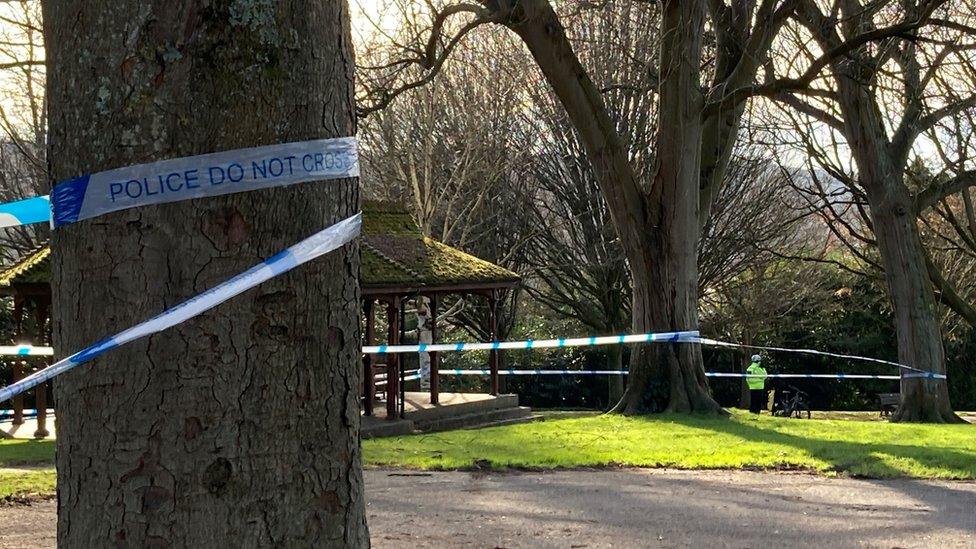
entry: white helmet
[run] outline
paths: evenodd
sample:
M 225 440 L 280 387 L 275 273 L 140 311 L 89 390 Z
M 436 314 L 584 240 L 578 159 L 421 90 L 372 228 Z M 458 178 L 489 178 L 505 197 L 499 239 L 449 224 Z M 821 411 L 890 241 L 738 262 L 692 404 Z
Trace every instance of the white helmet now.
M 751 358 L 752 362 L 761 362 L 762 358 L 761 355 L 757 354 L 753 354 Z

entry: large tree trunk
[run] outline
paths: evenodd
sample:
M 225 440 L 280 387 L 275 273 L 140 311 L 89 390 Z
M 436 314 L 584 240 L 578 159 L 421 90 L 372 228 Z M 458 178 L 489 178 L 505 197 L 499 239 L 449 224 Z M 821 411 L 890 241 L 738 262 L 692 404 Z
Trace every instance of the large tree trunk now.
M 633 279 L 633 328 L 635 332 L 697 329 L 697 254 L 702 101 L 698 65 L 704 25 L 703 0 L 665 3 L 662 23 L 661 92 L 656 174 L 649 190 L 642 189 L 628 161 L 627 150 L 616 131 L 598 91 L 577 58 L 554 11 L 547 0 L 525 0 L 513 5 L 506 24 L 520 35 L 567 112 L 585 148 L 629 260 Z M 646 346 L 633 352 L 627 389 L 614 410 L 633 414 L 645 410 L 645 400 L 652 383 L 669 389 L 667 410 L 685 412 L 721 412 L 709 393 L 699 345 L 678 344 L 669 346 Z
M 359 440 L 359 327 L 358 248 L 353 244 L 270 282 L 180 326 L 109 353 L 58 379 L 58 542 L 65 547 L 131 546 L 136 547 L 367 546 Z M 342 0 L 263 2 L 144 2 L 48 0 L 44 4 L 49 84 L 51 177 L 57 180 L 105 169 L 162 159 L 258 145 L 354 134 L 353 63 L 346 6 Z M 145 319 L 236 274 L 359 209 L 357 180 L 308 184 L 127 210 L 58 229 L 53 236 L 54 342 L 62 356 Z
M 660 94 L 655 170 L 646 202 L 646 219 L 639 241 L 624 242 L 630 260 L 633 279 L 633 328 L 635 332 L 696 329 L 698 325 L 697 248 L 699 233 L 699 196 L 702 125 L 701 114 L 703 99 L 701 95 L 698 62 L 700 58 L 704 20 L 704 4 L 697 1 L 668 2 L 663 5 L 661 20 Z M 647 390 L 653 378 L 666 378 L 670 389 L 666 411 L 720 413 L 722 408 L 711 398 L 704 370 L 700 346 L 687 344 L 645 346 L 632 355 L 630 384 L 615 409 L 628 414 L 644 410 Z
M 946 372 L 943 342 L 935 307 L 935 299 L 917 226 L 911 198 L 905 185 L 894 175 L 890 178 L 870 186 L 885 192 L 868 192 L 871 199 L 871 216 L 878 247 L 884 266 L 886 281 L 895 319 L 900 363 L 919 369 L 942 374 Z M 903 370 L 901 382 L 901 405 L 893 417 L 895 421 L 956 422 L 961 421 L 953 412 L 949 400 L 946 380 L 912 377 L 913 371 Z
M 864 75 L 856 71 L 863 65 L 842 61 L 831 66 L 837 79 L 839 104 L 844 115 L 844 131 L 858 167 L 858 177 L 867 197 L 873 229 L 884 268 L 889 299 L 894 313 L 900 363 L 922 370 L 938 373 L 946 372 L 943 343 L 935 306 L 935 298 L 916 221 L 916 212 L 911 194 L 904 182 L 904 167 L 892 152 L 879 105 L 865 83 Z M 951 411 L 946 380 L 911 378 L 912 372 L 903 370 L 901 382 L 901 404 L 893 419 L 899 421 L 955 422 L 961 420 Z

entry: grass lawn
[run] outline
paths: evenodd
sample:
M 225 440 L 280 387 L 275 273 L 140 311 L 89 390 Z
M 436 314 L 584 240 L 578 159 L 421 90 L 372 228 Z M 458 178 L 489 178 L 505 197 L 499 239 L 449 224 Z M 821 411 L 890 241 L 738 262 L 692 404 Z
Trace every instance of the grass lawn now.
M 731 419 L 663 415 L 647 417 L 598 416 L 560 419 L 502 427 L 370 440 L 363 442 L 366 466 L 389 466 L 423 469 L 455 469 L 475 466 L 533 468 L 626 466 L 640 467 L 802 469 L 828 474 L 842 473 L 873 478 L 910 477 L 921 478 L 976 479 L 976 425 L 918 425 L 844 419 L 802 420 L 754 416 L 736 410 Z
M 56 474 L 53 468 L 44 469 L 22 469 L 18 470 L 6 469 L 0 469 L 0 501 L 18 498 L 31 498 L 35 496 L 46 497 L 53 495 L 55 491 Z
M 0 501 L 15 497 L 53 494 L 55 487 L 55 473 L 53 467 L 55 442 L 50 440 L 41 441 L 0 439 Z M 9 467 L 25 467 L 29 468 L 13 469 Z
M 626 466 L 634 467 L 793 469 L 807 470 L 824 474 L 846 474 L 876 478 L 906 477 L 956 479 L 976 479 L 976 425 L 919 425 L 860 420 L 858 416 L 835 419 L 796 420 L 758 416 L 734 410 L 732 419 L 663 415 L 647 417 L 627 417 L 580 414 L 552 414 L 546 421 L 501 427 L 368 440 L 363 443 L 365 465 L 425 469 L 458 469 L 475 467 L 544 469 L 548 468 Z M 0 439 L 0 499 L 27 494 L 53 494 L 55 475 L 53 468 L 54 443 Z M 13 466 L 31 466 L 27 469 L 13 470 Z
M 43 440 L 39 441 L 16 439 L 0 439 L 0 468 L 15 466 L 45 464 L 50 464 L 54 462 L 55 440 Z

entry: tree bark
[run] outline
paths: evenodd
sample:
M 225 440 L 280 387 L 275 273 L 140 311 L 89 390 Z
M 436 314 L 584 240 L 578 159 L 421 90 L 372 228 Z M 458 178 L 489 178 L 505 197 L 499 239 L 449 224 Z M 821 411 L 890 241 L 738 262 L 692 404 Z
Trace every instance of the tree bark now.
M 697 253 L 702 102 L 698 63 L 704 25 L 704 9 L 702 0 L 666 3 L 662 17 L 662 49 L 657 168 L 650 189 L 643 189 L 636 179 L 624 146 L 606 109 L 602 97 L 577 58 L 551 5 L 545 0 L 524 0 L 513 7 L 506 24 L 522 38 L 568 115 L 580 137 L 597 178 L 630 263 L 633 280 L 633 331 L 638 332 L 697 329 Z M 658 345 L 634 349 L 627 388 L 613 411 L 628 413 L 645 412 L 647 393 L 653 379 L 669 389 L 667 411 L 721 413 L 721 407 L 710 397 L 699 345 L 677 344 L 666 347 Z
M 860 64 L 838 61 L 831 65 L 838 83 L 838 98 L 844 121 L 844 132 L 858 168 L 858 179 L 866 194 L 878 249 L 884 267 L 886 284 L 894 315 L 900 363 L 921 370 L 944 374 L 946 370 L 943 343 L 935 306 L 935 297 L 917 225 L 915 203 L 904 181 L 904 160 L 899 156 L 887 136 L 880 107 L 867 84 Z M 962 420 L 951 411 L 946 380 L 911 377 L 912 372 L 904 369 L 901 373 L 901 405 L 892 420 L 899 421 L 955 422 Z
M 66 547 L 139 546 L 147 547 L 368 546 L 359 442 L 359 257 L 357 245 L 351 245 L 258 287 L 185 324 L 111 352 L 55 381 L 58 404 L 58 543 Z M 50 174 L 55 180 L 131 164 L 251 146 L 354 134 L 353 63 L 346 4 L 341 0 L 134 2 L 44 1 L 50 105 Z M 343 179 L 127 210 L 58 229 L 53 236 L 54 344 L 63 356 L 191 297 L 358 210 L 358 181 Z
M 660 95 L 654 172 L 646 201 L 646 215 L 639 240 L 626 243 L 634 280 L 633 326 L 635 333 L 654 331 L 696 329 L 698 325 L 698 281 L 697 246 L 699 235 L 699 201 L 702 133 L 699 59 L 701 53 L 705 6 L 699 1 L 663 3 L 661 18 Z M 637 413 L 645 408 L 645 393 L 652 377 L 667 378 L 670 389 L 665 411 L 677 412 L 722 413 L 722 408 L 711 398 L 699 345 L 685 344 L 646 346 L 634 353 L 631 364 L 632 380 L 615 410 L 627 413 Z
M 942 337 L 935 307 L 935 297 L 927 269 L 924 249 L 921 242 L 909 192 L 900 180 L 894 185 L 889 179 L 884 196 L 869 192 L 874 233 L 884 266 L 886 281 L 895 319 L 900 363 L 927 371 L 944 374 L 946 370 Z M 963 421 L 951 410 L 946 380 L 911 377 L 914 372 L 903 370 L 901 382 L 901 404 L 892 419 L 896 421 L 957 422 Z M 870 187 L 875 188 L 882 186 L 880 182 Z

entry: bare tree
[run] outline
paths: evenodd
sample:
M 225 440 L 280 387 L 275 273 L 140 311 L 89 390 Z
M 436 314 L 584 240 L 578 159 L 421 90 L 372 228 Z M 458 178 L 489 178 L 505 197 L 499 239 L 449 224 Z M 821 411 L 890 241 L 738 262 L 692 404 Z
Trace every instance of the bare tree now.
M 13 201 L 42 194 L 47 180 L 46 145 L 47 107 L 44 89 L 45 84 L 44 55 L 40 2 L 24 1 L 6 3 L 0 34 L 0 201 Z M 0 230 L 0 261 L 9 261 L 47 240 L 48 231 L 45 225 L 31 225 Z
M 545 79 L 566 110 L 599 183 L 630 265 L 634 292 L 632 330 L 642 331 L 697 328 L 697 249 L 699 233 L 720 190 L 744 108 L 744 100 L 756 92 L 757 73 L 768 64 L 770 45 L 798 7 L 797 1 L 666 1 L 656 5 L 632 3 L 656 13 L 659 41 L 655 65 L 647 67 L 646 82 L 656 90 L 654 166 L 644 174 L 632 164 L 627 144 L 617 129 L 603 93 L 574 51 L 572 24 L 565 27 L 547 0 L 525 0 L 518 2 L 486 2 L 433 6 L 425 27 L 418 28 L 414 42 L 398 45 L 402 54 L 385 66 L 383 84 L 364 95 L 363 114 L 384 108 L 398 93 L 429 83 L 463 38 L 482 25 L 493 23 L 509 28 L 522 39 Z M 616 410 L 632 413 L 641 409 L 651 378 L 666 380 L 670 390 L 667 409 L 675 411 L 721 412 L 708 390 L 699 347 L 687 345 L 638 349 L 632 362 L 630 383 Z M 837 49 L 826 52 L 820 62 L 826 64 L 858 46 L 916 27 L 915 20 L 895 28 L 853 35 Z M 706 18 L 710 19 L 709 43 L 706 48 Z
M 403 99 L 363 121 L 361 133 L 364 141 L 364 190 L 369 197 L 399 201 L 410 207 L 424 233 L 454 245 L 465 247 L 472 239 L 470 218 L 475 217 L 522 160 L 515 142 L 519 90 L 515 79 L 505 77 L 513 71 L 510 60 L 493 58 L 485 54 L 494 44 L 484 41 L 460 48 L 455 59 L 431 85 L 411 91 Z M 366 47 L 360 63 L 368 65 L 376 53 Z M 367 81 L 371 73 L 367 70 L 362 80 Z
M 787 52 L 768 68 L 764 83 L 730 92 L 730 98 L 758 94 L 775 99 L 790 108 L 792 117 L 801 119 L 806 152 L 817 158 L 818 167 L 836 181 L 819 186 L 823 195 L 832 197 L 835 208 L 859 208 L 863 227 L 848 223 L 836 232 L 840 238 L 852 238 L 876 245 L 893 307 L 899 348 L 899 361 L 912 367 L 938 373 L 945 373 L 944 351 L 932 282 L 944 279 L 923 248 L 916 218 L 925 211 L 976 183 L 966 157 L 954 156 L 943 161 L 950 177 L 937 177 L 926 187 L 915 189 L 905 176 L 912 160 L 943 141 L 932 133 L 942 121 L 976 106 L 972 52 L 976 47 L 973 9 L 969 3 L 932 0 L 873 2 L 841 0 L 827 4 L 808 1 L 798 2 L 797 16 L 778 51 Z M 958 421 L 949 404 L 946 380 L 926 378 L 906 370 L 901 383 L 902 404 L 894 419 L 908 421 Z M 786 74 L 777 78 L 774 68 Z M 842 193 L 833 187 L 844 185 Z

